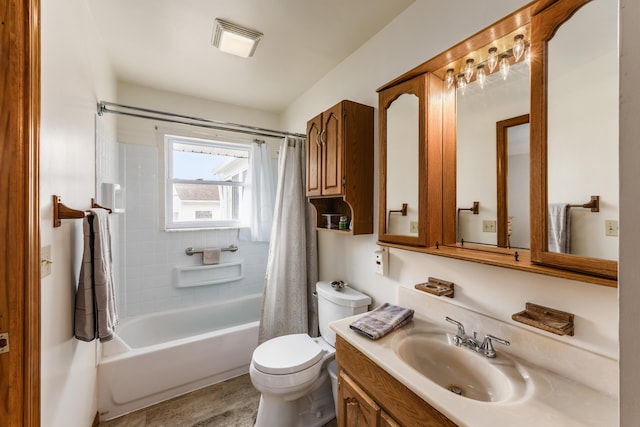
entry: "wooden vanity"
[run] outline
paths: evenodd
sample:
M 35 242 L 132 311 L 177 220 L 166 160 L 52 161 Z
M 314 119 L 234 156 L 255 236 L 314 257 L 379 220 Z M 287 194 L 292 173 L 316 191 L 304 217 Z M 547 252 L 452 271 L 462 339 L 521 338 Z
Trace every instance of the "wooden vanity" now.
M 338 427 L 364 426 L 371 427 L 405 426 L 407 427 L 422 426 L 427 427 L 458 426 L 377 365 L 345 340 L 338 335 L 336 343 L 336 359 L 340 368 L 339 373 L 338 385 L 339 392 L 337 413 L 338 413 Z

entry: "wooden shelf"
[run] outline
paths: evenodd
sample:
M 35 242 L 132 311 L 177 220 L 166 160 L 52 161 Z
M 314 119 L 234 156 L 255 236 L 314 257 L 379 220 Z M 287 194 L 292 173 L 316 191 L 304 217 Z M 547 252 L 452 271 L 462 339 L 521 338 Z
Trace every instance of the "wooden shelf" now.
M 518 261 L 504 249 L 499 248 L 483 247 L 480 249 L 471 248 L 456 246 L 439 246 L 439 248 L 431 247 L 419 247 L 396 244 L 378 241 L 378 245 L 435 255 L 484 264 L 561 278 L 611 287 L 617 287 L 617 281 L 612 279 L 551 267 L 531 263 L 530 251 L 526 250 L 518 250 L 519 257 Z

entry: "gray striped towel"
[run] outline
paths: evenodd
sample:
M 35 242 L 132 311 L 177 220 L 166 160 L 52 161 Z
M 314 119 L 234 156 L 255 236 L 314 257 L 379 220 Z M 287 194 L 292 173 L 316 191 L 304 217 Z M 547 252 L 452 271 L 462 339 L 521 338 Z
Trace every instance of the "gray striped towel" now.
M 350 324 L 350 328 L 355 331 L 366 336 L 372 340 L 376 340 L 397 329 L 405 325 L 412 320 L 414 314 L 414 310 L 393 305 L 388 303 L 384 303 L 369 313 L 359 318 Z

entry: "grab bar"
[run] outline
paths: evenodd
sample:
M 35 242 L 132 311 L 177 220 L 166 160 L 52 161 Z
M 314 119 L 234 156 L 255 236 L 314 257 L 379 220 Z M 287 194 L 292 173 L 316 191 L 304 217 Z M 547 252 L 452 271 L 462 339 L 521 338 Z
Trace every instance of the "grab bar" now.
M 191 256 L 198 253 L 203 253 L 204 249 L 196 249 L 192 247 L 188 247 L 185 251 L 186 255 Z M 233 244 L 226 248 L 221 248 L 221 252 L 222 251 L 236 252 L 238 250 L 238 246 L 234 244 Z

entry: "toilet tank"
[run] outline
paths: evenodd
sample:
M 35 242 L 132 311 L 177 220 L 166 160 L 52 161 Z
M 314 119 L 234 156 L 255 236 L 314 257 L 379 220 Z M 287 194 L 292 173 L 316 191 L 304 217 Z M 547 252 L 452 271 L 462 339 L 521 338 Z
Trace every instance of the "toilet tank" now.
M 318 297 L 318 317 L 320 333 L 326 342 L 335 347 L 336 334 L 329 327 L 330 322 L 358 314 L 366 312 L 371 301 L 370 297 L 353 289 L 346 285 L 342 288 L 333 288 L 331 282 L 325 281 L 316 283 L 316 289 Z

